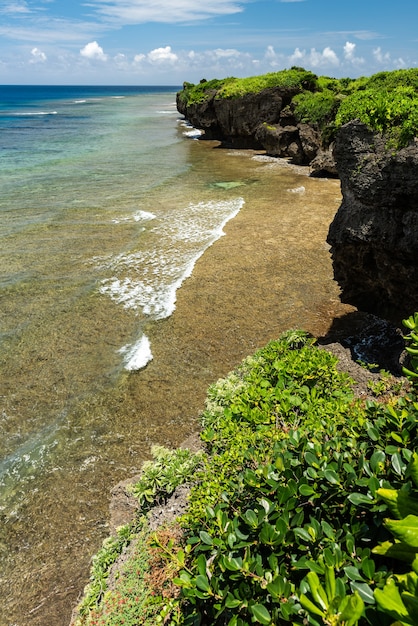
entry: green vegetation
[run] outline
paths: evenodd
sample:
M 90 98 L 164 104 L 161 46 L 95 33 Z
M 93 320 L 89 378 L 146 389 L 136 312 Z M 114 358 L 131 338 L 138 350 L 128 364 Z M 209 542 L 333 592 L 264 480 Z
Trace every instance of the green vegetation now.
M 403 624 L 417 626 L 418 580 L 418 400 L 415 386 L 404 392 L 398 383 L 391 388 L 386 374 L 384 378 L 384 394 L 373 401 L 354 398 L 350 377 L 338 371 L 336 359 L 302 331 L 290 331 L 243 361 L 230 375 L 210 387 L 202 420 L 202 439 L 206 445 L 206 454 L 154 449 L 155 461 L 146 464 L 141 481 L 132 489 L 147 509 L 152 498 L 162 501 L 173 491 L 174 485 L 194 478 L 186 515 L 152 534 L 143 518 L 120 530 L 117 538 L 109 539 L 93 561 L 92 577 L 79 611 L 78 626 L 157 624 L 239 626 L 285 624 L 346 626 Z M 109 569 L 116 555 L 131 542 L 135 546 L 113 585 L 108 588 Z M 415 350 L 418 313 L 405 321 L 410 350 Z M 417 374 L 417 363 L 412 360 L 408 373 Z
M 342 102 L 336 115 L 336 124 L 337 128 L 353 119 L 358 119 L 364 123 L 370 128 L 379 132 L 390 136 L 398 146 L 406 146 L 418 133 L 418 98 L 417 91 L 412 87 L 399 86 L 390 91 L 377 88 L 370 88 L 353 93 Z
M 203 81 L 197 85 L 185 83 L 183 91 L 179 95 L 182 102 L 187 105 L 203 102 L 211 96 L 217 99 L 228 98 L 237 98 L 249 93 L 257 93 L 268 87 L 280 87 L 288 90 L 288 94 L 295 119 L 312 125 L 322 132 L 324 143 L 329 143 L 333 138 L 337 129 L 351 120 L 358 119 L 375 131 L 388 135 L 393 145 L 400 147 L 407 145 L 418 133 L 418 68 L 388 72 L 381 72 L 370 77 L 336 79 L 323 76 L 318 77 L 302 68 L 294 67 L 290 69 L 248 78 L 238 79 L 231 77 L 221 80 Z
M 257 93 L 267 88 L 278 87 L 289 89 L 297 92 L 304 89 L 316 89 L 317 78 L 313 73 L 302 68 L 294 67 L 293 68 L 273 73 L 239 79 L 233 77 L 229 77 L 221 80 L 216 79 L 208 81 L 203 80 L 198 84 L 184 83 L 182 92 L 180 92 L 180 96 L 185 103 L 192 104 L 201 102 L 212 96 L 215 90 L 217 99 L 227 98 L 230 99 L 241 97 L 250 93 Z

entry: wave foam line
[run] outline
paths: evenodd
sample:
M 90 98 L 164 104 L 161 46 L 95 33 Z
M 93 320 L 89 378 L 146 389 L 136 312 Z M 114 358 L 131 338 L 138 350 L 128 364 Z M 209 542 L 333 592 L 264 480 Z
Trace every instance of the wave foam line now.
M 141 309 L 145 315 L 157 320 L 169 317 L 175 309 L 176 293 L 186 279 L 190 276 L 197 261 L 209 247 L 225 234 L 223 230 L 228 221 L 236 216 L 244 204 L 244 199 L 240 197 L 231 201 L 217 202 L 204 202 L 188 206 L 184 214 L 179 215 L 176 223 L 161 226 L 161 232 L 166 247 L 173 249 L 180 245 L 178 254 L 166 256 L 158 249 L 142 251 L 128 255 L 119 255 L 106 266 L 116 272 L 113 277 L 102 281 L 100 292 L 109 296 L 117 303 L 122 305 L 127 309 Z M 208 228 L 200 222 L 199 213 L 218 209 L 225 213 L 221 222 Z M 116 274 L 129 272 L 131 267 L 136 275 L 129 275 L 121 278 Z M 193 218 L 185 225 L 184 220 L 188 214 Z
M 135 344 L 122 347 L 118 352 L 125 356 L 125 369 L 129 371 L 135 371 L 144 368 L 153 358 L 150 346 L 150 341 L 146 335 L 142 335 L 140 339 Z

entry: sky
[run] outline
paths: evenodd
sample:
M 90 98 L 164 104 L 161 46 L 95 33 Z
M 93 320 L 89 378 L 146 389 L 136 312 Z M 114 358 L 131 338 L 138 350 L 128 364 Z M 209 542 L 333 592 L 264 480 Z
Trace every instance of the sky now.
M 277 71 L 297 65 L 321 75 L 340 77 L 368 76 L 377 72 L 418 66 L 418 0 L 261 0 L 0 0 L 0 84 L 159 85 L 179 86 L 185 81 L 197 83 L 202 79 L 223 78 L 229 76 L 243 77 Z

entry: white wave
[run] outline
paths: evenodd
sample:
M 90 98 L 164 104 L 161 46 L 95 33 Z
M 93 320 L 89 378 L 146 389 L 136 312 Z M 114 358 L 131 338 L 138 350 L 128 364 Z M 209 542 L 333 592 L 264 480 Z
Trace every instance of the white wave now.
M 202 202 L 190 205 L 173 213 L 169 221 L 161 220 L 151 233 L 157 242 L 158 246 L 102 260 L 101 268 L 112 271 L 113 277 L 102 281 L 100 292 L 109 296 L 114 301 L 127 309 L 138 310 L 154 319 L 162 319 L 171 315 L 175 309 L 177 291 L 185 280 L 190 276 L 197 261 L 212 244 L 224 234 L 223 228 L 229 220 L 236 216 L 244 204 L 244 199 L 240 197 L 231 200 Z
M 157 217 L 153 213 L 141 210 L 140 210 L 134 214 L 133 217 L 135 221 L 148 220 L 152 220 L 156 218 Z
M 125 369 L 129 371 L 135 371 L 141 369 L 147 365 L 153 358 L 148 337 L 146 335 L 142 335 L 140 339 L 135 344 L 122 347 L 118 352 L 125 356 Z
M 288 192 L 293 193 L 303 194 L 305 191 L 305 187 L 303 186 L 299 186 L 299 187 L 287 189 Z
M 83 99 L 79 99 L 81 100 L 76 100 L 75 99 L 74 104 L 82 104 L 87 102 L 87 100 Z
M 192 126 L 188 121 L 184 120 L 182 120 L 180 124 L 182 127 L 186 128 L 186 129 L 182 134 L 187 137 L 191 138 L 196 139 L 203 135 L 203 131 Z
M 24 112 L 14 113 L 14 116 L 22 117 L 35 116 L 57 115 L 59 113 L 56 111 L 36 111 L 34 112 Z
M 129 222 L 133 220 L 136 222 L 153 220 L 157 216 L 150 212 L 139 210 L 139 211 L 124 217 L 112 219 L 112 223 L 118 224 L 120 223 Z
M 193 129 L 186 131 L 183 132 L 183 135 L 190 138 L 194 138 L 196 139 L 202 136 L 204 132 L 198 129 L 194 128 Z

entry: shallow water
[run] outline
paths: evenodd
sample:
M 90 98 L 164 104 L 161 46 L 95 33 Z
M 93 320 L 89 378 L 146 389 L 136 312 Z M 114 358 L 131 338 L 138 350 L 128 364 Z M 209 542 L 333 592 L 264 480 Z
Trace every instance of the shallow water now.
M 195 141 L 178 118 L 171 92 L 112 97 L 89 97 L 36 105 L 43 115 L 20 116 L 24 123 L 8 126 L 0 163 L 1 205 L 1 299 L 0 542 L 0 625 L 68 625 L 70 613 L 88 577 L 89 558 L 108 531 L 109 490 L 119 480 L 137 473 L 152 444 L 177 445 L 197 428 L 207 385 L 233 367 L 244 356 L 289 327 L 300 326 L 320 335 L 341 310 L 324 236 L 340 201 L 339 182 L 308 179 L 304 173 L 254 153 L 218 149 L 216 143 Z

